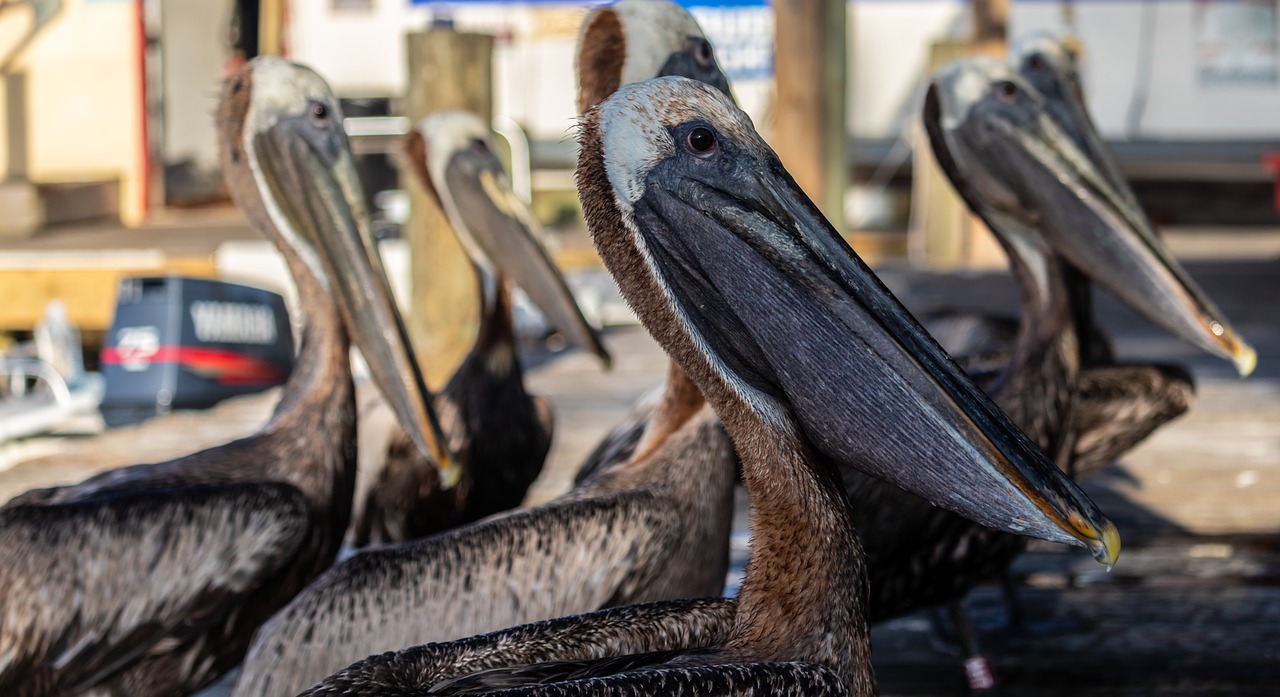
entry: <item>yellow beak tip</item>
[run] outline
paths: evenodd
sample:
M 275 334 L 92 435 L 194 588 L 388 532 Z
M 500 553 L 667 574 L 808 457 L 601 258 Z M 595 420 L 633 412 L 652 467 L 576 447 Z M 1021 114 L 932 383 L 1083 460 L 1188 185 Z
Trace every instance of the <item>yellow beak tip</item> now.
M 1247 377 L 1256 369 L 1257 357 L 1256 350 L 1251 346 L 1247 344 L 1241 344 L 1240 348 L 1234 354 L 1233 361 L 1241 378 Z
M 1117 528 L 1109 521 L 1105 521 L 1098 536 L 1090 546 L 1093 554 L 1097 562 L 1107 567 L 1108 571 L 1112 568 L 1119 558 L 1121 550 L 1121 540 Z

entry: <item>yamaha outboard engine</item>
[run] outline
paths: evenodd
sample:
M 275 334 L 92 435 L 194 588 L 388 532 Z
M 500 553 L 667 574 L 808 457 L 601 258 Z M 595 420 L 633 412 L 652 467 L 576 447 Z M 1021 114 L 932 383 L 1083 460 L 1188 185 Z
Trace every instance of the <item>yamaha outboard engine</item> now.
M 105 392 L 100 409 L 107 424 L 112 427 L 133 423 L 175 409 L 206 408 L 223 399 L 280 385 L 287 379 L 295 359 L 292 332 L 284 299 L 278 294 L 257 288 L 214 280 L 171 276 L 126 278 L 121 281 L 114 320 L 101 354 L 101 369 L 105 379 Z

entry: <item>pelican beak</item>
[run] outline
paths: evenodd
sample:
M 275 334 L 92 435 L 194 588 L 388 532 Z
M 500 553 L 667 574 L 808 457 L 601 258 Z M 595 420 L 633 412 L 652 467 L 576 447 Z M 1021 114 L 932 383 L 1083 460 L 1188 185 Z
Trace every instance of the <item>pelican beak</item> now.
M 725 138 L 718 159 L 667 157 L 651 167 L 631 208 L 636 236 L 657 277 L 702 351 L 766 421 L 773 414 L 791 414 L 780 423 L 798 423 L 816 458 L 856 467 L 991 528 L 1088 547 L 1100 563 L 1111 565 L 1119 554 L 1119 533 L 1095 505 L 960 369 L 825 220 L 764 143 L 756 137 L 749 147 Z M 595 176 L 589 164 L 580 163 L 580 182 Z
M 1247 376 L 1256 365 L 1256 351 L 1238 335 L 1226 318 L 1176 260 L 1142 215 L 1079 148 L 1077 141 L 1092 142 L 1099 140 L 1085 120 L 1088 131 L 1074 140 L 1055 119 L 1042 112 L 1029 118 L 992 120 L 993 129 L 984 135 L 984 162 L 1015 190 L 1025 209 L 1038 212 L 1037 225 L 1051 248 L 1152 322 L 1201 349 L 1232 361 L 1241 376 Z M 973 139 L 973 134 L 961 128 L 950 135 L 958 140 Z
M 366 361 L 373 378 L 420 451 L 434 461 L 446 488 L 457 482 L 459 471 L 445 445 L 444 436 L 391 291 L 371 232 L 363 194 L 347 140 L 340 128 L 321 132 L 308 126 L 304 117 L 283 118 L 255 138 L 258 165 L 280 213 L 290 219 L 292 229 L 304 237 L 299 247 L 322 265 L 348 331 Z
M 438 196 L 464 246 L 482 269 L 503 277 L 522 289 L 551 325 L 573 345 L 595 354 L 608 369 L 611 357 L 596 331 L 584 317 L 562 275 L 539 239 L 540 227 L 526 205 L 514 192 L 503 164 L 486 144 L 475 143 L 453 153 L 443 171 L 443 182 L 432 182 L 424 166 L 414 168 Z M 415 130 L 406 149 L 411 153 L 425 152 L 425 138 Z

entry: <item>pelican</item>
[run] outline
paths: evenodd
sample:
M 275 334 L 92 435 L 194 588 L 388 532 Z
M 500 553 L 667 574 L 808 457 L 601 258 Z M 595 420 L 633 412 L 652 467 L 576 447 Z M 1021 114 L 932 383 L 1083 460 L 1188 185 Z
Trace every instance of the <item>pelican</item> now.
M 129 697 L 191 693 L 240 661 L 256 628 L 334 560 L 349 519 L 356 463 L 356 411 L 349 355 L 349 337 L 360 347 L 374 378 L 418 445 L 444 467 L 452 467 L 383 275 L 369 245 L 369 225 L 338 102 L 320 76 L 278 58 L 259 58 L 239 68 L 225 83 L 217 113 L 221 158 L 231 195 L 257 228 L 275 242 L 285 257 L 305 311 L 297 362 L 269 423 L 251 437 L 168 462 L 120 468 L 70 486 L 31 492 L 0 509 L 0 694 L 19 697 L 74 695 L 90 691 Z
M 1008 67 L 988 58 L 952 62 L 936 74 L 926 96 L 923 119 L 937 159 L 971 209 L 985 220 L 1007 252 L 1022 295 L 1022 320 L 1000 372 L 986 383 L 987 391 L 1064 471 L 1099 452 L 1099 428 L 1115 434 L 1127 422 L 1128 447 L 1189 406 L 1190 390 L 1166 389 L 1158 398 L 1140 402 L 1134 389 L 1105 391 L 1097 372 L 1115 374 L 1117 368 L 1082 369 L 1081 337 L 1091 330 L 1072 303 L 1077 299 L 1072 283 L 1080 273 L 1116 289 L 1133 308 L 1184 338 L 1244 364 L 1252 362 L 1252 351 L 1147 228 L 1121 211 L 1124 201 L 1047 108 L 1046 99 Z M 1025 538 L 983 528 L 869 477 L 845 477 L 852 497 L 874 501 L 856 516 L 868 552 L 875 618 L 886 618 L 942 601 L 956 604 L 971 587 L 1005 569 L 1025 547 Z M 1100 407 L 1127 418 L 1099 423 Z M 972 636 L 965 636 L 966 652 L 974 652 Z M 1117 452 L 1114 439 L 1104 445 Z M 1134 434 L 1133 423 L 1147 430 Z
M 355 526 L 354 542 L 358 544 L 404 542 L 517 507 L 542 468 L 551 443 L 553 420 L 549 402 L 526 392 L 512 324 L 510 284 L 518 285 L 570 343 L 592 352 L 608 366 L 610 356 L 578 308 L 566 284 L 538 239 L 541 229 L 524 203 L 517 197 L 493 148 L 489 128 L 473 113 L 446 110 L 421 120 L 405 140 L 408 169 L 441 207 L 472 262 L 479 284 L 481 311 L 480 326 L 475 343 L 436 401 L 453 455 L 465 465 L 460 485 L 445 490 L 437 478 L 437 469 L 420 454 L 403 431 L 393 432 L 384 466 L 366 498 Z
M 875 694 L 866 618 L 866 570 L 853 525 L 853 507 L 839 482 L 838 465 L 856 466 L 988 525 L 1090 548 L 1104 564 L 1113 562 L 1120 545 L 1115 529 L 1092 504 L 956 366 L 819 214 L 740 110 L 714 87 L 676 76 L 626 85 L 588 113 L 580 129 L 579 192 L 596 248 L 643 324 L 715 407 L 742 458 L 744 481 L 753 502 L 751 555 L 732 623 L 720 636 L 705 620 L 725 605 L 691 602 L 626 608 L 371 657 L 325 680 L 306 695 L 455 694 L 520 687 L 511 694 L 796 695 Z
M 633 603 L 720 595 L 727 570 L 736 457 L 718 419 L 678 364 L 672 363 L 665 387 L 642 402 L 624 424 L 589 459 L 591 474 L 564 496 L 545 505 L 500 515 L 436 536 L 385 549 L 367 551 L 332 568 L 262 628 L 249 654 L 234 692 L 235 697 L 291 696 L 370 653 L 456 639 L 525 623 Z M 665 66 L 688 66 L 695 77 L 708 74 L 696 55 L 680 58 L 682 51 L 710 56 L 699 28 L 685 10 L 669 3 L 628 0 L 592 12 L 584 26 L 579 55 L 601 60 L 608 49 L 630 48 L 627 59 L 609 63 L 615 71 L 639 59 L 656 71 Z M 449 168 L 432 162 L 432 123 L 423 123 L 420 142 L 408 150 L 425 150 L 423 181 L 432 182 L 442 202 L 447 201 L 438 181 L 456 187 L 457 177 L 430 175 Z M 631 17 L 629 26 L 643 28 L 644 35 L 622 42 L 599 28 L 621 23 L 617 16 Z M 604 84 L 595 73 L 601 63 L 578 62 L 582 85 Z M 732 617 L 732 608 L 705 603 L 707 625 Z M 515 201 L 501 177 L 503 194 L 487 197 L 496 201 Z M 505 231 L 500 226 L 485 233 L 489 239 Z M 486 218 L 477 221 L 454 229 L 478 228 Z M 728 89 L 723 74 L 711 81 Z M 479 159 L 468 143 L 465 157 Z
M 714 49 L 694 17 L 680 5 L 663 0 L 620 0 L 609 5 L 593 9 L 584 20 L 577 47 L 578 108 L 580 114 L 606 99 L 623 84 L 672 75 L 698 80 L 715 87 L 733 99 L 727 78 L 719 68 Z M 575 481 L 577 486 L 612 464 L 629 458 L 638 447 L 662 399 L 662 390 L 655 390 L 641 397 L 580 465 Z M 679 394 L 697 392 L 681 368 L 674 362 L 669 365 L 665 389 Z M 723 447 L 715 443 L 710 448 Z

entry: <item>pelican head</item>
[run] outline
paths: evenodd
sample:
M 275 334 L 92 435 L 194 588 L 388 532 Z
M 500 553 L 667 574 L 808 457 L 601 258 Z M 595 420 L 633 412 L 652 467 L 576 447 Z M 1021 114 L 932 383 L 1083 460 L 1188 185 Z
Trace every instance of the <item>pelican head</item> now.
M 680 76 L 704 82 L 731 96 L 728 80 L 719 67 L 711 44 L 694 18 L 682 7 L 666 0 L 621 0 L 610 5 L 594 9 L 585 20 L 578 44 L 579 114 L 601 101 L 622 85 L 659 76 Z
M 443 445 L 444 440 L 376 250 L 358 176 L 345 132 L 339 103 L 324 81 L 311 70 L 276 57 L 260 57 L 242 66 L 225 82 L 217 114 L 221 160 L 232 197 L 257 227 L 269 235 L 289 261 L 300 284 L 313 277 L 334 300 L 347 331 L 361 351 L 373 377 L 419 448 L 441 467 L 446 482 L 452 478 L 453 462 Z
M 938 161 L 968 204 L 994 226 L 1041 236 L 1048 246 L 1154 323 L 1203 350 L 1233 361 L 1242 376 L 1252 371 L 1257 356 L 1170 253 L 1148 224 L 1046 108 L 1046 98 L 1004 64 L 985 57 L 958 60 L 938 70 L 926 94 L 923 118 Z
M 644 324 L 720 410 L 727 404 L 746 405 L 755 421 L 771 431 L 803 439 L 814 458 L 847 463 L 990 527 L 1089 547 L 1100 561 L 1111 564 L 1119 550 L 1118 533 L 1090 500 L 966 376 L 830 226 L 755 131 L 748 117 L 711 86 L 679 78 L 661 78 L 626 86 L 588 114 L 582 126 L 578 184 L 588 224 L 600 254 Z
M 443 111 L 424 117 L 406 137 L 405 150 L 415 177 L 437 201 L 479 272 L 495 283 L 507 278 L 522 289 L 548 320 L 570 343 L 594 353 L 608 366 L 611 359 L 595 331 L 582 314 L 564 280 L 540 241 L 541 228 L 524 202 L 513 192 L 508 175 L 494 151 L 489 127 L 474 113 L 462 111 Z

